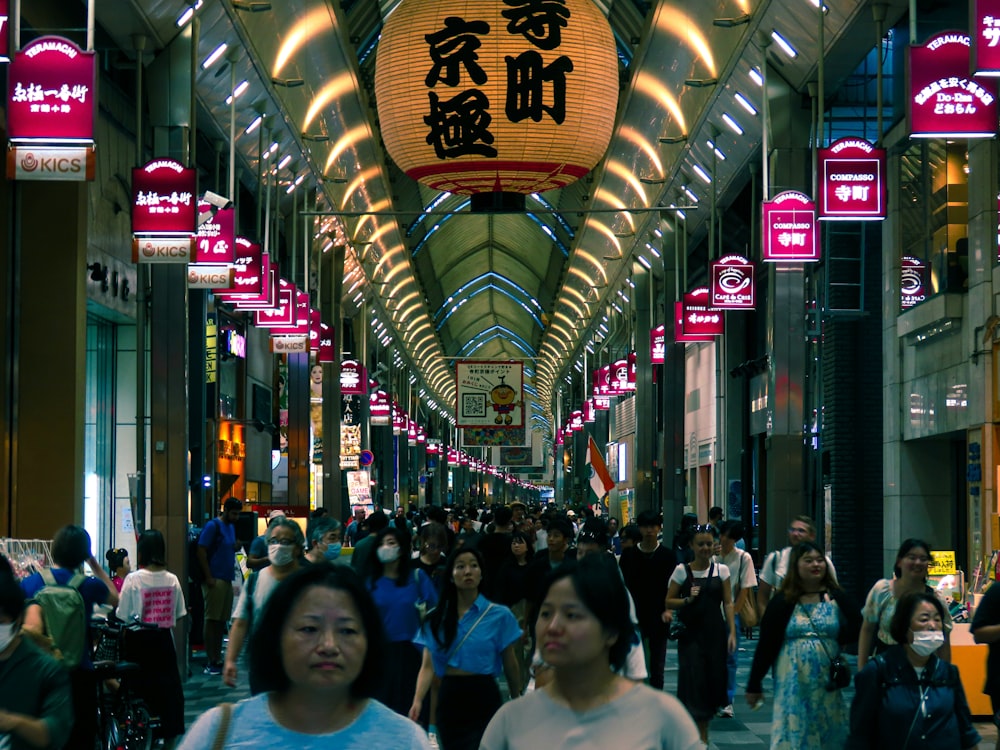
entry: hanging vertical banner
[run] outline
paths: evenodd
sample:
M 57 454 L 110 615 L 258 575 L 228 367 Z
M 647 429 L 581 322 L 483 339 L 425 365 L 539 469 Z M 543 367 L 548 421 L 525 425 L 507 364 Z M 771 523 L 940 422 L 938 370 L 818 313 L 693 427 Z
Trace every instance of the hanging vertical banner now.
M 391 423 L 391 403 L 387 393 L 383 390 L 377 389 L 372 391 L 369 401 L 369 417 L 371 426 L 389 426 Z
M 10 16 L 10 0 L 0 0 L 0 62 L 5 63 L 10 61 L 10 43 L 11 31 L 9 22 Z
M 235 237 L 233 241 L 234 251 L 234 259 L 233 264 L 235 272 L 232 290 L 216 290 L 216 295 L 228 301 L 247 302 L 258 299 L 263 287 L 262 256 L 260 245 L 244 237 Z M 201 240 L 200 227 L 198 243 L 200 244 Z
M 593 371 L 592 392 L 594 396 L 606 396 L 610 395 L 609 385 L 610 375 L 610 365 L 605 365 Z
M 7 137 L 12 141 L 29 140 L 40 142 L 72 142 L 89 145 L 94 139 L 96 88 L 96 53 L 84 51 L 70 40 L 56 36 L 46 36 L 34 40 L 14 54 L 8 69 L 8 92 L 6 116 Z
M 341 393 L 347 395 L 365 395 L 367 392 L 367 370 L 356 360 L 344 360 L 341 365 L 340 376 Z
M 684 294 L 683 300 L 684 310 L 683 329 L 685 334 L 690 334 L 698 336 L 713 336 L 725 334 L 725 317 L 723 311 L 710 306 L 710 295 L 707 287 L 698 287 Z
M 989 79 L 977 81 L 972 79 L 969 73 L 971 61 L 971 43 L 969 35 L 961 31 L 952 30 L 941 32 L 929 38 L 924 45 L 912 45 L 909 49 L 908 65 L 907 110 L 910 138 L 993 138 L 997 131 L 997 84 Z
M 972 48 L 973 62 L 972 69 L 977 76 L 1000 76 L 1000 0 L 973 0 L 971 25 L 972 33 Z
M 196 263 L 236 263 L 235 224 L 235 208 L 220 208 L 212 215 L 212 206 L 204 201 L 198 201 L 197 210 L 199 219 L 204 216 L 209 217 L 198 225 L 196 233 Z
M 924 261 L 912 256 L 904 256 L 901 260 L 901 266 L 900 301 L 902 310 L 906 310 L 923 301 L 927 298 L 927 290 L 926 285 L 928 264 Z
M 523 364 L 519 362 L 499 361 L 458 361 L 456 365 L 457 415 L 457 427 L 524 426 Z
M 827 148 L 818 149 L 817 155 L 820 196 L 818 209 L 820 220 L 883 220 L 886 215 L 886 150 L 877 148 L 863 138 L 844 137 L 834 142 Z
M 650 354 L 651 364 L 663 364 L 665 361 L 665 325 L 659 325 L 650 330 Z
M 803 193 L 795 191 L 786 191 L 777 195 L 770 201 L 762 201 L 762 225 L 763 236 L 762 257 L 765 262 L 814 262 L 820 260 L 820 246 L 816 223 L 815 203 Z
M 584 416 L 582 410 L 575 410 L 571 411 L 568 423 L 568 429 L 573 432 L 581 432 L 584 428 Z
M 592 398 L 584 401 L 582 407 L 583 421 L 589 423 L 596 421 L 596 412 Z
M 334 363 L 335 359 L 334 352 L 334 328 L 326 323 L 320 322 L 320 337 L 318 351 L 318 361 L 321 363 Z
M 742 255 L 730 254 L 713 261 L 710 266 L 710 282 L 711 296 L 710 303 L 713 308 L 720 309 L 751 310 L 755 308 L 755 268 L 753 263 Z
M 195 232 L 197 213 L 195 198 L 196 186 L 196 170 L 185 166 L 176 160 L 163 158 L 152 160 L 142 167 L 132 169 L 132 232 L 137 235 L 155 235 L 188 236 Z

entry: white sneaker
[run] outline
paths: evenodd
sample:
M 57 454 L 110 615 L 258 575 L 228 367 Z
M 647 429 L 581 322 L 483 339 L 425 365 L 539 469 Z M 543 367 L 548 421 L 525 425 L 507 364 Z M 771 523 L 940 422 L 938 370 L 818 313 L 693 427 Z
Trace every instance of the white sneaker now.
M 734 708 L 731 703 L 723 708 L 719 709 L 716 716 L 723 718 L 734 718 Z
M 437 736 L 435 733 L 428 733 L 428 739 L 430 747 L 434 750 L 439 750 L 439 744 Z

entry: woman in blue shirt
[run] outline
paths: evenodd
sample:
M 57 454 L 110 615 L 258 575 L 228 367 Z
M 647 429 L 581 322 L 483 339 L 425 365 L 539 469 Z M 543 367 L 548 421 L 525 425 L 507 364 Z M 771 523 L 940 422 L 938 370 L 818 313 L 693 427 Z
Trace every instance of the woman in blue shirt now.
M 420 667 L 421 655 L 413 640 L 420 627 L 420 608 L 431 609 L 437 604 L 438 595 L 430 578 L 421 570 L 413 568 L 409 552 L 409 535 L 403 530 L 388 526 L 377 534 L 374 544 L 375 555 L 369 555 L 367 583 L 381 615 L 387 642 L 387 664 L 394 665 L 387 673 L 382 689 L 376 697 L 388 707 L 405 716 L 409 708 Z
M 434 676 L 441 679 L 436 715 L 439 742 L 442 750 L 478 750 L 485 728 L 503 702 L 496 679 L 502 668 L 513 699 L 520 694 L 521 679 L 516 651 L 523 632 L 508 607 L 489 602 L 479 591 L 482 581 L 483 557 L 476 548 L 460 548 L 448 560 L 440 604 L 429 616 L 415 642 L 423 647 L 423 659 L 409 716 L 416 721 Z

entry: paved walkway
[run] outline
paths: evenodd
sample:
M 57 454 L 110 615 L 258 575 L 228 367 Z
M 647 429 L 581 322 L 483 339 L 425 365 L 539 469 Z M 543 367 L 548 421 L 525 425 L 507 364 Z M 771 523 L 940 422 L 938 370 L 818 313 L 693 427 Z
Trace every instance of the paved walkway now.
M 716 750 L 745 750 L 768 747 L 773 707 L 770 694 L 763 708 L 753 713 L 746 704 L 742 690 L 747 680 L 756 640 L 742 640 L 739 654 L 737 677 L 738 690 L 735 706 L 736 717 L 730 719 L 716 718 L 710 724 L 710 741 Z M 245 669 L 241 669 L 237 688 L 227 688 L 218 676 L 203 675 L 204 657 L 196 653 L 191 662 L 192 675 L 185 685 L 186 707 L 186 723 L 189 727 L 201 713 L 221 702 L 238 700 L 250 696 Z M 675 644 L 670 643 L 665 678 L 665 689 L 669 692 L 676 692 L 677 673 Z M 978 750 L 994 750 L 998 732 L 990 722 L 977 722 L 976 726 L 983 739 Z M 853 697 L 853 687 L 844 690 L 848 703 Z

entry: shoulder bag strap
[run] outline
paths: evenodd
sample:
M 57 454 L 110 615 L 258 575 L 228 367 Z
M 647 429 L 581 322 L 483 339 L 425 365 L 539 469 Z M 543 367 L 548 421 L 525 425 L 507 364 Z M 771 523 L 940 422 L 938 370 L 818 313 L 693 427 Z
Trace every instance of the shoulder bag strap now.
M 465 635 L 457 647 L 452 650 L 448 657 L 449 660 L 458 652 L 471 635 L 472 633 L 478 626 L 486 615 L 494 605 L 493 603 L 489 603 L 485 610 L 480 615 L 473 625 Z
M 826 647 L 824 641 L 817 631 L 818 640 L 824 652 L 830 660 L 831 664 L 834 662 L 834 658 Z M 804 607 L 802 607 L 814 630 L 816 630 L 814 621 L 809 610 Z M 826 591 L 819 601 L 823 601 L 823 597 L 825 597 L 827 601 L 833 603 L 833 600 Z
M 233 703 L 223 703 L 218 706 L 221 710 L 221 717 L 219 725 L 210 750 L 223 750 L 230 726 L 233 710 Z

